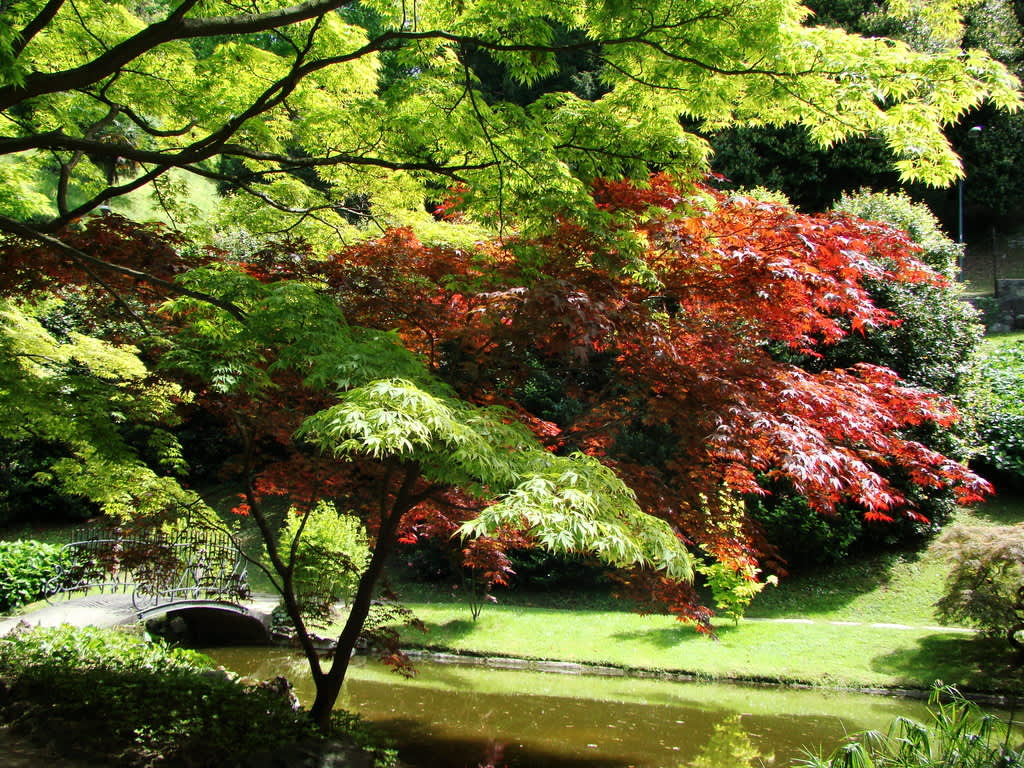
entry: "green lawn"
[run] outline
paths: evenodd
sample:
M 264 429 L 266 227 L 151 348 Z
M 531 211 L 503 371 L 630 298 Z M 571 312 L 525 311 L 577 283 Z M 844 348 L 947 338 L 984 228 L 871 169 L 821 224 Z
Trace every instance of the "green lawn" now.
M 707 679 L 736 679 L 849 687 L 902 687 L 927 688 L 937 679 L 973 690 L 1003 690 L 1013 682 L 1001 668 L 985 670 L 984 663 L 1002 651 L 998 644 L 963 633 L 944 633 L 926 629 L 897 629 L 858 625 L 751 620 L 718 625 L 716 641 L 702 636 L 668 616 L 497 605 L 488 607 L 474 623 L 463 605 L 421 603 L 409 605 L 428 628 L 426 635 L 412 629 L 404 634 L 408 645 L 470 654 L 558 660 L 690 674 Z
M 992 349 L 997 349 L 1013 345 L 1024 342 L 1024 331 L 1010 331 L 1010 332 L 995 334 L 990 334 L 986 336 L 983 342 L 984 347 Z
M 637 615 L 629 603 L 611 600 L 606 589 L 592 592 L 505 592 L 473 622 L 468 604 L 453 588 L 398 583 L 398 590 L 430 631 L 405 631 L 407 645 L 469 654 L 560 660 L 687 673 L 700 677 L 795 682 L 828 686 L 928 688 L 936 679 L 972 690 L 1022 689 L 1020 673 L 1011 673 L 1002 661 L 1009 658 L 1003 642 L 982 639 L 971 633 L 940 631 L 933 607 L 943 585 L 947 567 L 930 548 L 920 553 L 887 553 L 845 563 L 828 571 L 792 577 L 764 591 L 738 626 L 726 621 L 717 623 L 715 641 L 665 615 Z M 959 517 L 972 524 L 1001 524 L 1024 520 L 1024 503 L 1015 499 L 997 499 Z

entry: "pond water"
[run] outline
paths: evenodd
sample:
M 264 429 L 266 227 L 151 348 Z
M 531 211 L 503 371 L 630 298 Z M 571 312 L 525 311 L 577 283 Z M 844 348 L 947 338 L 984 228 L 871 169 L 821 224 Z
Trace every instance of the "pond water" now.
M 790 766 L 805 747 L 832 746 L 846 734 L 867 728 L 885 728 L 894 716 L 924 717 L 923 702 L 901 698 L 823 691 L 505 670 L 417 662 L 418 677 L 404 680 L 375 663 L 356 657 L 338 706 L 360 714 L 396 740 L 403 761 L 419 768 L 475 768 L 482 765 L 523 768 L 690 768 L 741 768 L 745 766 Z M 281 674 L 291 680 L 302 703 L 311 703 L 313 688 L 302 657 L 282 649 L 219 648 L 204 651 L 226 667 L 261 680 Z

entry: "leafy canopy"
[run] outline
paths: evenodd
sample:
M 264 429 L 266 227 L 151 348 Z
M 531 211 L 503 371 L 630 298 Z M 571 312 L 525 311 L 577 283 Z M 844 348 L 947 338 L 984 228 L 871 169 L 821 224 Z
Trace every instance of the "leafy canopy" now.
M 238 223 L 255 232 L 287 231 L 320 239 L 355 236 L 363 225 L 413 224 L 438 232 L 423 205 L 457 183 L 473 216 L 543 222 L 556 209 L 596 218 L 588 186 L 596 176 L 644 178 L 655 168 L 689 176 L 703 169 L 708 147 L 697 133 L 731 125 L 803 125 L 821 146 L 868 134 L 882 136 L 903 178 L 946 185 L 960 175 L 960 164 L 941 129 L 985 99 L 1006 110 L 1020 106 L 1016 80 L 983 52 L 950 49 L 924 54 L 899 41 L 863 38 L 816 25 L 796 0 L 655 0 L 646 3 L 520 2 L 423 0 L 412 6 L 390 2 L 317 0 L 290 6 L 283 0 L 260 0 L 241 12 L 235 3 L 212 0 L 156 0 L 143 4 L 88 0 L 25 0 L 7 5 L 0 29 L 0 188 L 19 191 L 0 197 L 0 230 L 33 237 L 55 231 L 102 205 L 148 185 L 171 219 L 187 211 L 179 174 L 231 191 L 211 215 L 217 227 Z M 542 84 L 557 74 L 559 54 L 589 53 L 598 87 L 587 99 L 570 92 L 545 91 Z M 525 105 L 502 100 L 484 88 L 473 65 L 481 53 L 515 82 L 541 85 L 539 96 Z M 956 18 L 954 5 L 934 9 L 942 19 Z
M 185 278 L 215 295 L 232 295 L 246 322 L 221 309 L 187 297 L 167 304 L 170 311 L 185 320 L 175 349 L 166 354 L 163 365 L 185 370 L 224 395 L 240 395 L 239 408 L 254 398 L 275 399 L 275 374 L 298 370 L 309 388 L 326 388 L 325 398 L 336 401 L 304 417 L 294 434 L 326 454 L 345 461 L 358 460 L 411 466 L 428 483 L 496 502 L 462 528 L 463 535 L 496 535 L 502 528 L 523 529 L 551 550 L 568 552 L 591 551 L 613 565 L 652 565 L 674 579 L 690 578 L 690 554 L 667 525 L 642 513 L 629 489 L 606 467 L 584 455 L 560 457 L 546 451 L 512 413 L 500 407 L 478 407 L 461 400 L 397 342 L 397 336 L 350 328 L 329 295 L 297 280 L 263 283 L 236 270 L 201 270 Z M 402 367 L 413 379 L 389 378 Z
M 64 457 L 55 459 L 48 469 L 48 479 L 69 494 L 89 499 L 110 516 L 180 514 L 202 505 L 197 495 L 180 487 L 173 475 L 185 469 L 180 446 L 168 429 L 177 421 L 175 408 L 186 396 L 178 385 L 152 377 L 135 349 L 72 332 L 62 339 L 49 332 L 27 309 L 0 299 L 0 431 L 8 439 L 30 439 L 65 447 Z M 143 452 L 152 458 L 144 462 Z

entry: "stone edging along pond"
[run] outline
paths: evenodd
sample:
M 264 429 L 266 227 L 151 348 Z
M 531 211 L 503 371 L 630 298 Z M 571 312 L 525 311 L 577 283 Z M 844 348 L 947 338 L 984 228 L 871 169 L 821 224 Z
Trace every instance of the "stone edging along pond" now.
M 796 689 L 824 689 L 873 695 L 927 699 L 931 689 L 859 686 L 821 686 L 798 681 L 781 679 L 712 676 L 678 670 L 666 670 L 538 659 L 498 656 L 487 656 L 470 653 L 455 653 L 427 648 L 405 650 L 410 658 L 442 664 L 563 674 L 642 678 L 681 682 L 710 682 L 763 687 L 782 687 Z M 961 691 L 965 698 L 985 705 L 1008 707 L 1022 697 L 1009 694 Z

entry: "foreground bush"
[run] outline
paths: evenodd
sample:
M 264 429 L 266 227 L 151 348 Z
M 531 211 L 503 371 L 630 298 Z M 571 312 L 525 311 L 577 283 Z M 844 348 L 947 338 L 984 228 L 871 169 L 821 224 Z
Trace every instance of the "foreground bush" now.
M 255 753 L 275 751 L 299 743 L 312 750 L 322 740 L 306 713 L 294 709 L 281 685 L 242 684 L 232 674 L 214 670 L 211 659 L 195 652 L 172 648 L 120 631 L 66 627 L 34 628 L 0 638 L 0 722 L 10 723 L 15 730 L 50 744 L 63 754 L 78 756 L 104 765 L 139 766 L 230 766 L 240 764 Z M 358 724 L 350 718 L 338 721 L 346 732 L 344 745 L 333 747 L 358 753 L 363 760 L 353 765 L 389 764 L 390 754 L 382 751 L 377 762 L 355 745 Z M 357 739 L 366 744 L 365 733 Z
M 1006 726 L 1001 720 L 980 710 L 975 704 L 964 699 L 954 688 L 935 689 L 929 701 L 930 722 L 924 723 L 902 717 L 895 718 L 886 733 L 867 731 L 851 737 L 826 757 L 812 755 L 797 764 L 808 768 L 945 768 L 1024 768 L 1024 753 L 1010 744 Z
M 13 541 L 0 541 L 0 613 L 6 613 L 22 605 L 44 597 L 47 582 L 54 576 L 56 568 L 62 557 L 60 546 L 32 540 L 17 540 Z
M 1024 646 L 1015 636 L 1024 629 L 1024 559 L 1024 523 L 1010 526 L 954 526 L 940 538 L 937 553 L 950 561 L 951 567 L 942 596 L 936 604 L 939 617 L 944 623 L 965 623 L 977 627 L 990 636 L 1004 636 L 1018 652 L 1024 652 Z

